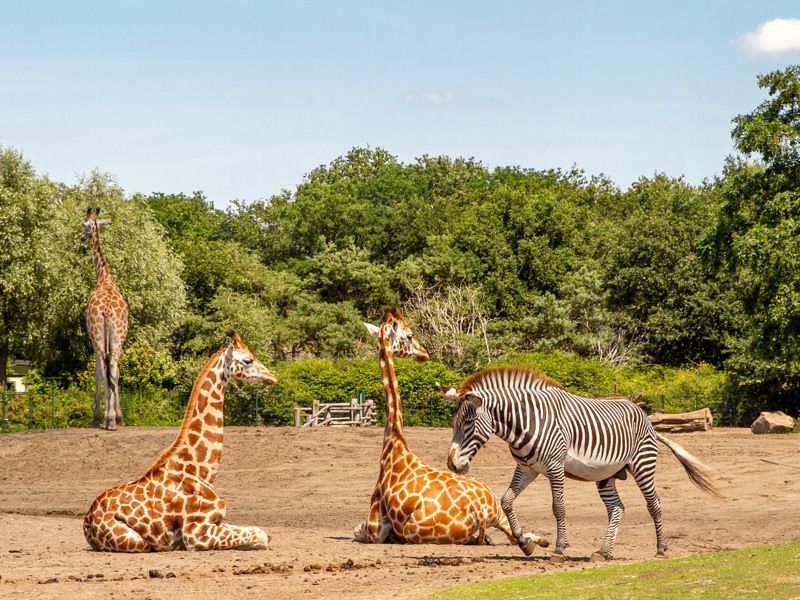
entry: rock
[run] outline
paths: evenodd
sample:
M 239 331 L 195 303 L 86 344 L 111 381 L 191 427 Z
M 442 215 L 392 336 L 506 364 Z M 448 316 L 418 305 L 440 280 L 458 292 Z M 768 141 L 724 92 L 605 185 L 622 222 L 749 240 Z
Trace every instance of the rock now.
M 762 412 L 750 427 L 753 434 L 776 433 L 785 433 L 791 431 L 794 427 L 795 422 L 793 418 L 780 411 L 774 412 Z

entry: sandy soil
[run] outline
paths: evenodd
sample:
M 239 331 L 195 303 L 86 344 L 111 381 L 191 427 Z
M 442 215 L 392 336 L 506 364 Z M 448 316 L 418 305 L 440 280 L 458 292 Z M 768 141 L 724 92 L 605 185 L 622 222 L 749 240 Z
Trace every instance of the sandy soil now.
M 128 555 L 91 552 L 82 535 L 81 520 L 93 499 L 105 489 L 140 477 L 176 436 L 175 428 L 126 428 L 116 432 L 81 429 L 6 434 L 0 437 L 0 598 L 72 600 L 82 598 L 155 600 L 231 598 L 346 599 L 418 598 L 434 590 L 486 579 L 589 568 L 588 556 L 600 546 L 606 525 L 606 513 L 593 485 L 567 480 L 568 561 L 562 566 L 550 566 L 544 550 L 527 559 L 498 532 L 493 536 L 496 546 L 366 545 L 352 540 L 353 527 L 366 519 L 382 442 L 382 429 L 228 428 L 216 490 L 228 505 L 227 523 L 260 526 L 273 537 L 270 551 L 171 552 Z M 797 500 L 800 496 L 800 435 L 756 436 L 744 429 L 721 429 L 708 433 L 671 436 L 712 468 L 726 500 L 714 500 L 692 486 L 676 459 L 662 446 L 656 479 L 671 557 L 798 540 Z M 651 560 L 656 552 L 653 526 L 640 491 L 630 479 L 617 485 L 627 509 L 615 547 L 615 562 Z M 515 506 L 524 528 L 555 541 L 555 522 L 551 512 L 549 486 L 541 477 L 519 498 Z M 504 443 L 494 438 L 476 457 L 470 474 L 487 481 L 500 496 L 510 481 L 514 467 Z M 423 460 L 444 469 L 450 438 L 449 429 L 408 428 L 408 443 Z

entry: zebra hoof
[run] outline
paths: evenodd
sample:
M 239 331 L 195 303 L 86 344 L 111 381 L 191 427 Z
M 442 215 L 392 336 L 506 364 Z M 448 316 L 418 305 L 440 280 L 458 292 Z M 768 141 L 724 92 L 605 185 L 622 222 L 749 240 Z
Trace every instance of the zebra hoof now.
M 656 555 L 655 558 L 666 558 L 666 551 L 664 550 L 658 550 Z
M 551 565 L 556 565 L 563 564 L 565 561 L 565 557 L 561 554 L 552 554 L 549 561 Z
M 597 551 L 592 554 L 590 558 L 590 562 L 602 562 L 607 560 L 611 560 L 612 556 L 607 556 L 601 552 Z

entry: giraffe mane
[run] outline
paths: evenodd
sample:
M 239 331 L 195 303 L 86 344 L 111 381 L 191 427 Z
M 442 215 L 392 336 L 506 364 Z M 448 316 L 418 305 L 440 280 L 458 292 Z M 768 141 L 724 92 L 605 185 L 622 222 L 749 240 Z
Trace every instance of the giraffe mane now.
M 466 378 L 458 390 L 458 398 L 463 399 L 469 391 L 477 387 L 481 387 L 505 376 L 516 375 L 518 380 L 520 380 L 522 385 L 527 385 L 539 382 L 548 387 L 552 387 L 564 389 L 560 383 L 544 374 L 541 370 L 535 369 L 525 366 L 500 366 L 498 367 L 490 367 L 476 373 Z
M 171 457 L 173 452 L 185 442 L 188 435 L 190 423 L 186 416 L 196 407 L 201 390 L 199 390 L 206 376 L 216 363 L 218 359 L 227 348 L 222 345 L 211 357 L 198 375 L 193 386 L 180 430 L 176 439 L 169 448 L 165 451 L 151 468 L 150 472 L 165 465 Z

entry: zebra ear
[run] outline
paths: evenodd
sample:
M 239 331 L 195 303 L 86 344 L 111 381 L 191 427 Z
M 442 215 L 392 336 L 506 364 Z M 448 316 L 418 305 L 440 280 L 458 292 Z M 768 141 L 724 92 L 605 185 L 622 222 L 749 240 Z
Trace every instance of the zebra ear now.
M 477 409 L 481 408 L 483 401 L 482 397 L 478 393 L 470 392 L 466 395 L 465 400 L 471 405 Z

